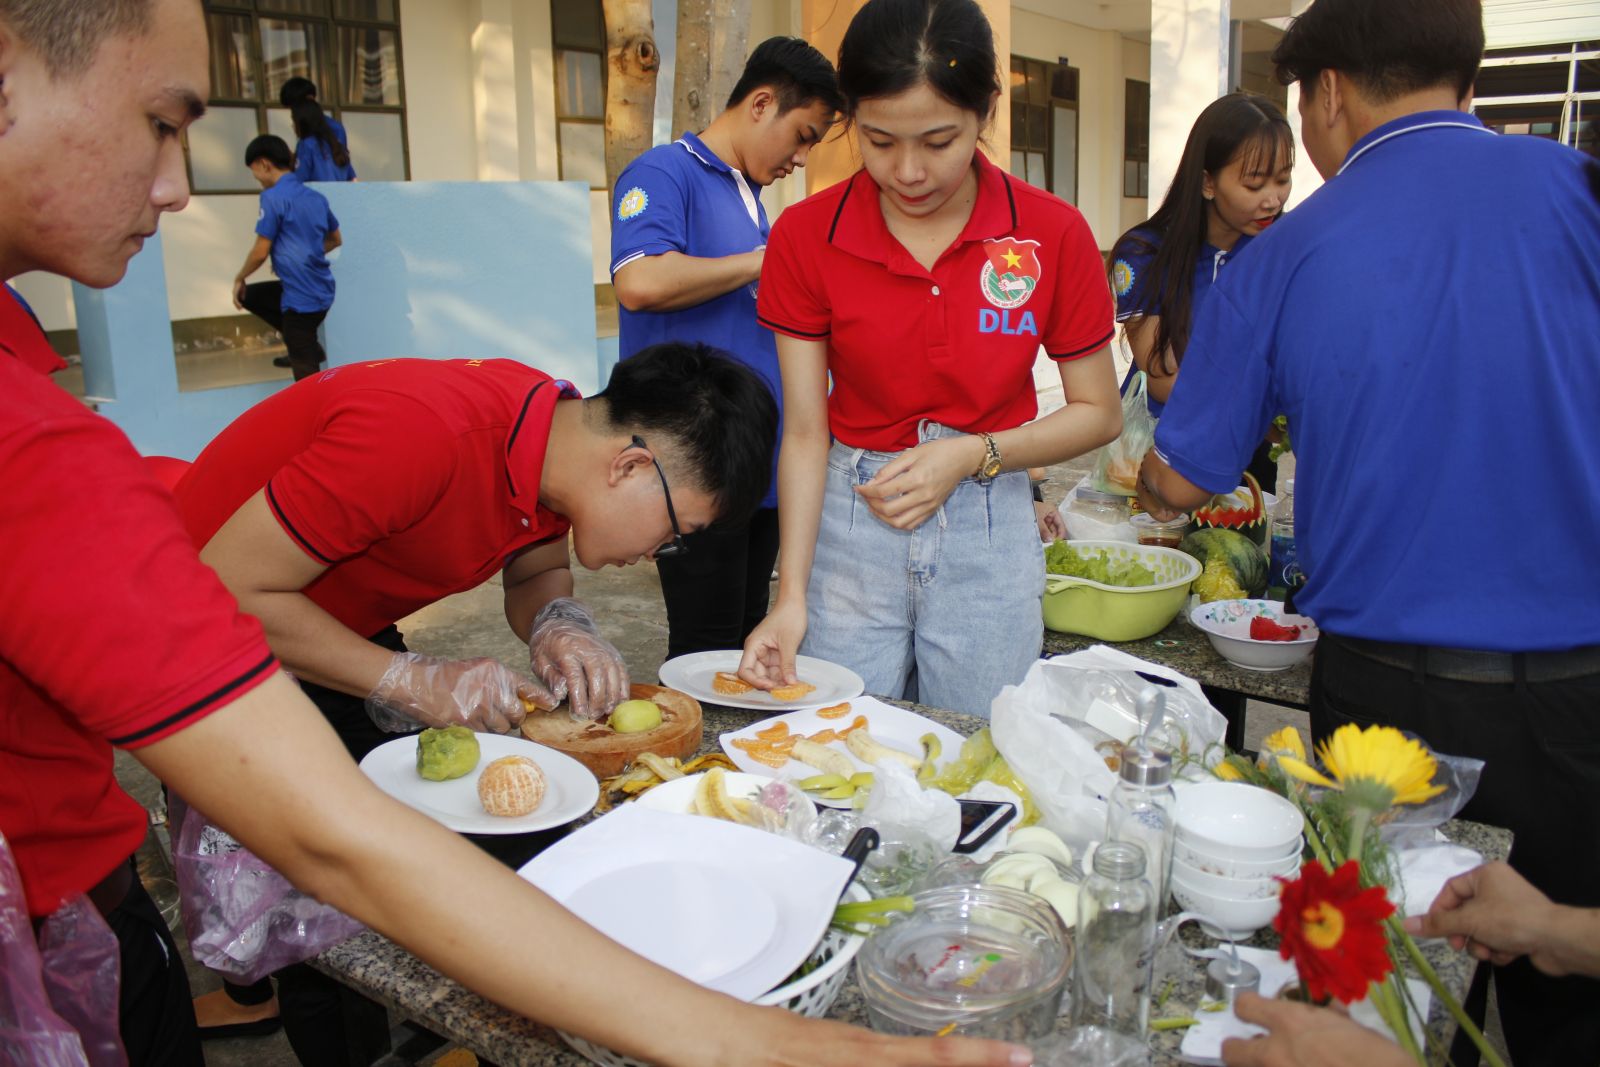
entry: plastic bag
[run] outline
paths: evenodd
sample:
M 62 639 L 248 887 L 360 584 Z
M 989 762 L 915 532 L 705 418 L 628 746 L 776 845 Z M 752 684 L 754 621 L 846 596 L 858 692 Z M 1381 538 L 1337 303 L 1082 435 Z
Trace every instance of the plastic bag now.
M 1136 496 L 1139 469 L 1145 455 L 1152 448 L 1157 419 L 1150 414 L 1146 400 L 1146 374 L 1141 371 L 1136 373 L 1122 401 L 1123 428 L 1118 438 L 1103 447 L 1098 454 L 1094 470 L 1094 485 L 1099 491 L 1127 496 Z
M 111 1067 L 127 1063 L 118 1034 L 117 978 L 120 962 L 116 939 L 92 905 L 82 895 L 66 903 L 40 930 L 49 943 L 50 977 L 46 980 L 45 961 L 26 906 L 20 876 L 6 840 L 0 835 L 0 1064 L 4 1067 Z M 86 1029 L 96 1055 L 91 1059 L 77 1027 Z M 83 999 L 71 1004 L 51 998 L 64 993 Z
M 365 929 L 361 923 L 298 891 L 280 874 L 174 794 L 173 807 L 183 810 L 173 854 L 180 895 L 180 909 L 195 960 L 240 984 L 252 983 L 288 965 L 309 959 Z

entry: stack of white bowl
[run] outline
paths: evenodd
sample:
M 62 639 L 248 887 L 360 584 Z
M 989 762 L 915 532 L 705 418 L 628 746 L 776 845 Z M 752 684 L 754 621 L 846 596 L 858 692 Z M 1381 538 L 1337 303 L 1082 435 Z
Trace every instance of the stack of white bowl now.
M 1179 789 L 1171 889 L 1181 907 L 1202 917 L 1202 926 L 1213 936 L 1242 940 L 1270 923 L 1278 912 L 1280 878 L 1292 878 L 1298 870 L 1304 844 L 1302 815 L 1296 806 L 1281 796 L 1253 785 L 1220 781 L 1191 785 Z

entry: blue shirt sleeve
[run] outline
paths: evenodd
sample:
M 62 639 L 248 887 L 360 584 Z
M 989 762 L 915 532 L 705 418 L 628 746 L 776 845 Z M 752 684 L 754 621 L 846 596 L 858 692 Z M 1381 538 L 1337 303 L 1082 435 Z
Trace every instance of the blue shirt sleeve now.
M 325 197 L 323 201 L 326 212 L 326 227 L 325 234 L 334 232 L 339 230 L 340 224 Z
M 256 234 L 269 240 L 275 240 L 280 229 L 282 218 L 282 207 L 275 197 L 270 197 L 264 192 L 260 199 L 260 206 L 255 230 Z
M 1270 425 L 1277 408 L 1271 363 L 1272 340 L 1269 331 L 1250 319 L 1234 301 L 1244 296 L 1219 285 L 1198 311 L 1183 363 L 1155 434 L 1155 451 L 1171 468 L 1193 484 L 1212 493 L 1232 492 Z M 1250 299 L 1248 307 L 1273 306 Z
M 1121 242 L 1115 250 L 1111 270 L 1112 289 L 1116 300 L 1116 320 L 1121 323 L 1135 316 L 1159 314 L 1146 290 L 1146 275 L 1157 250 L 1154 244 L 1141 241 L 1139 237 L 1131 235 Z
M 636 162 L 619 176 L 613 195 L 611 229 L 611 275 L 633 259 L 674 251 L 683 252 L 687 247 L 687 195 L 677 176 L 666 169 L 649 163 Z

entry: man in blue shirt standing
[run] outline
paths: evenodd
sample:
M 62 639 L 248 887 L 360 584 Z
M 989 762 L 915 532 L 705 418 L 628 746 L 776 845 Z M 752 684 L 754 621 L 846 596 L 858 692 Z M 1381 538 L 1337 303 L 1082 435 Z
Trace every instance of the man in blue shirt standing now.
M 841 104 L 831 63 L 801 39 L 778 37 L 763 42 L 753 51 L 724 111 L 700 134 L 686 133 L 674 143 L 653 148 L 631 163 L 614 184 L 611 273 L 620 306 L 620 351 L 623 359 L 655 343 L 672 340 L 703 342 L 723 350 L 758 371 L 782 403 L 774 335 L 756 322 L 756 294 L 770 224 L 759 199 L 761 189 L 803 165 L 809 152 L 831 125 Z M 705 650 L 737 649 L 767 611 L 770 577 L 779 545 L 775 482 L 749 526 L 688 535 L 685 554 L 656 560 L 669 620 L 668 658 Z
M 292 170 L 293 161 L 286 142 L 272 134 L 254 138 L 245 152 L 246 165 L 263 188 L 254 243 L 234 281 L 234 305 L 250 311 L 277 329 L 283 335 L 295 381 L 316 373 L 326 356 L 316 333 L 334 300 L 335 285 L 326 255 L 342 243 L 339 224 L 324 196 L 306 187 Z M 247 284 L 246 279 L 270 258 L 279 281 Z
M 1592 429 L 1600 386 L 1600 216 L 1595 161 L 1538 137 L 1494 135 L 1466 111 L 1484 43 L 1479 0 L 1317 0 L 1286 34 L 1273 56 L 1281 80 L 1299 82 L 1304 147 L 1328 182 L 1223 273 L 1196 321 L 1183 368 L 1141 472 L 1141 500 L 1163 517 L 1230 489 L 1276 412 L 1286 413 L 1297 453 L 1296 537 L 1307 579 L 1296 603 L 1322 627 L 1312 678 L 1311 729 L 1320 740 L 1345 722 L 1389 724 L 1418 734 L 1438 751 L 1486 760 L 1480 785 L 1462 816 L 1514 830 L 1510 864 L 1559 904 L 1600 906 L 1600 553 L 1600 442 Z M 1517 1064 L 1595 1063 L 1600 1054 L 1599 982 L 1542 975 L 1525 961 L 1494 969 L 1502 1021 Z

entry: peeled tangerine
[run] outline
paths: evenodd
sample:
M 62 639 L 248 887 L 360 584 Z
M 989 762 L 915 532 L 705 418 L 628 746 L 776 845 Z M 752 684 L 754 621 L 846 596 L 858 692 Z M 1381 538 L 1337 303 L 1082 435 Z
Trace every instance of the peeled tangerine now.
M 474 732 L 465 726 L 453 726 L 442 729 L 432 728 L 423 730 L 418 737 L 417 758 L 417 769 L 420 776 L 430 781 L 444 781 L 459 778 L 471 772 L 478 764 L 480 757 L 479 742 Z
M 542 772 L 534 760 L 526 756 L 514 755 L 499 758 L 486 765 L 479 779 L 478 792 L 483 808 L 491 816 L 516 817 L 530 814 L 541 804 L 546 788 L 546 782 Z
M 644 699 L 630 699 L 617 704 L 610 717 L 609 724 L 617 733 L 628 733 L 641 732 L 653 729 L 661 725 L 663 718 L 660 706 L 652 701 Z

